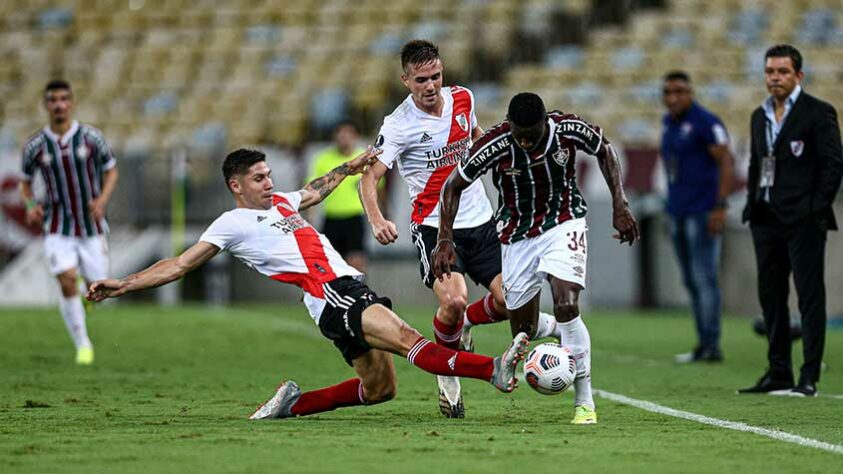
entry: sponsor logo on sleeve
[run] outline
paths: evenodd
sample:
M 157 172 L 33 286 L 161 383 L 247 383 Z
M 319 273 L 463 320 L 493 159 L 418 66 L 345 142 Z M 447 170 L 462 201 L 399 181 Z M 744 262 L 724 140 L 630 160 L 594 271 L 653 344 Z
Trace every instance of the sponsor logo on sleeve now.
M 602 136 L 594 128 L 579 120 L 564 120 L 559 123 L 558 129 L 564 137 L 578 141 L 584 145 L 587 150 L 598 150 Z

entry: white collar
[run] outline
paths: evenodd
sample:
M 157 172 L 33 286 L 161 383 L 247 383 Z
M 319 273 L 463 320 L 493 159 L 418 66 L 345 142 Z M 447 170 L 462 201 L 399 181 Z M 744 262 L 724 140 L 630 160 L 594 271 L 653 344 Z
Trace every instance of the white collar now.
M 786 106 L 791 106 L 795 103 L 802 91 L 801 85 L 798 83 L 794 89 L 788 97 L 785 102 Z M 774 110 L 773 96 L 768 96 L 768 97 L 763 104 L 765 109 L 770 110 Z
M 75 120 L 73 120 L 69 129 L 60 137 L 51 130 L 49 124 L 44 127 L 44 131 L 47 136 L 61 145 L 67 145 L 73 136 L 78 131 L 79 127 L 79 123 Z

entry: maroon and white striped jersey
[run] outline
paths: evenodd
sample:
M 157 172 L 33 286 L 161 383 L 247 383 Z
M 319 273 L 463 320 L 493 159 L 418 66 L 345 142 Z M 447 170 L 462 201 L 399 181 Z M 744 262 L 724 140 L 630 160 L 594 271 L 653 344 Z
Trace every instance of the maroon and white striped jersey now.
M 23 148 L 22 159 L 24 179 L 31 181 L 37 172 L 42 176 L 46 189 L 46 197 L 44 223 L 44 232 L 48 234 L 59 234 L 69 236 L 90 237 L 108 232 L 106 219 L 95 220 L 91 217 L 88 202 L 101 194 L 103 173 L 117 165 L 116 161 L 101 132 L 96 128 L 73 121 L 69 130 L 62 137 L 56 136 L 47 126 L 28 139 Z
M 442 116 L 437 117 L 421 111 L 415 104 L 410 94 L 392 113 L 385 118 L 375 145 L 384 151 L 377 158 L 389 168 L 397 161 L 401 175 L 408 185 L 412 207 L 411 223 L 438 227 L 440 191 L 445 181 L 458 162 L 466 156 L 472 144 L 472 131 L 477 125 L 473 95 L 468 89 L 457 86 L 441 88 L 444 105 Z M 492 218 L 492 210 L 482 183 L 478 181 L 463 192 L 453 228 L 470 228 L 480 226 Z
M 346 275 L 362 280 L 363 275 L 344 261 L 325 236 L 315 230 L 298 212 L 302 197 L 299 192 L 273 194 L 273 206 L 269 210 L 238 208 L 225 212 L 212 223 L 199 239 L 230 253 L 247 266 L 271 279 L 295 285 L 304 290 L 304 301 L 312 318 L 318 323 L 326 301 L 342 298 L 324 284 Z M 342 301 L 334 301 L 336 306 L 342 306 Z
M 543 152 L 533 157 L 516 144 L 512 136 L 508 122 L 504 121 L 490 129 L 473 145 L 468 156 L 459 163 L 458 171 L 465 180 L 474 181 L 491 168 L 494 182 L 499 192 L 499 206 L 496 213 L 497 227 L 500 241 L 505 244 L 537 236 L 561 223 L 571 219 L 584 217 L 587 211 L 587 205 L 577 185 L 575 173 L 575 159 L 578 150 L 592 155 L 597 153 L 606 142 L 601 129 L 584 121 L 576 115 L 554 111 L 548 113 L 547 122 L 551 136 Z

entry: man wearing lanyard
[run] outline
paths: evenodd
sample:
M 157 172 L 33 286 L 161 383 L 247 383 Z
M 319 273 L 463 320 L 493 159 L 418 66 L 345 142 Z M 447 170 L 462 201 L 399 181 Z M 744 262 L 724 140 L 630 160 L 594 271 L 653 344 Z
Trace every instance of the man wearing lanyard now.
M 824 261 L 827 230 L 838 230 L 832 206 L 843 175 L 843 155 L 836 111 L 831 105 L 804 92 L 800 84 L 803 77 L 801 53 L 791 45 L 777 45 L 766 51 L 764 72 L 767 90 L 772 94 L 753 114 L 751 120 L 751 153 L 747 190 L 747 203 L 743 213 L 743 221 L 749 221 L 755 249 L 758 271 L 758 294 L 767 328 L 769 369 L 753 387 L 742 389 L 738 393 L 764 393 L 795 396 L 816 396 L 825 341 L 826 309 L 824 278 Z M 789 278 L 792 269 L 802 321 L 804 361 L 795 387 L 791 362 L 791 345 L 788 305 Z

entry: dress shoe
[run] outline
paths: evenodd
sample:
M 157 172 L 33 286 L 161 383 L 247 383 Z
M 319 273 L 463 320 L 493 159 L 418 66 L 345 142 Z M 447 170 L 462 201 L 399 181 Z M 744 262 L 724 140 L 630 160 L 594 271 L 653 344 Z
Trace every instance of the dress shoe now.
M 738 390 L 738 394 L 769 393 L 775 391 L 792 390 L 794 387 L 792 376 L 774 376 L 770 370 L 753 386 Z
M 800 379 L 799 383 L 794 388 L 782 390 L 778 390 L 768 393 L 771 395 L 798 397 L 816 397 L 818 392 L 816 385 L 814 382 L 804 379 Z
M 682 364 L 698 362 L 723 362 L 723 357 L 722 353 L 719 349 L 713 348 L 703 348 L 698 346 L 693 351 L 686 353 L 678 354 L 674 357 L 674 361 L 679 364 Z
M 818 391 L 815 383 L 811 382 L 804 382 L 800 381 L 800 382 L 797 386 L 793 388 L 792 392 L 793 392 L 792 396 L 815 397 L 817 396 Z

